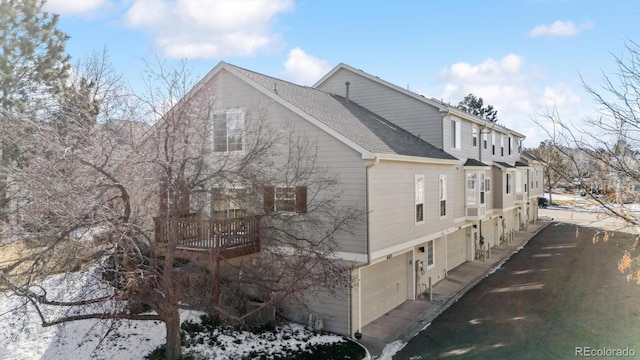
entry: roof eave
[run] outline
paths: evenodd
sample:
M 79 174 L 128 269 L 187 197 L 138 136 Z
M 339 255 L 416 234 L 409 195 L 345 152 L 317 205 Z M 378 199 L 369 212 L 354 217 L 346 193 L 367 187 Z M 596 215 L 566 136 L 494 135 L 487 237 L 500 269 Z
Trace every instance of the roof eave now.
M 215 73 L 219 72 L 223 68 L 235 76 L 244 81 L 251 86 L 276 102 L 300 116 L 354 150 L 361 154 L 362 159 L 374 159 L 375 157 L 370 151 L 362 147 L 330 127 L 310 115 L 256 82 L 227 63 L 221 62 L 221 66 Z
M 445 159 L 425 157 L 404 155 L 383 153 L 373 153 L 372 155 L 380 160 L 393 161 L 407 162 L 422 163 L 437 164 L 446 165 L 460 165 L 462 164 L 461 160 L 457 159 Z

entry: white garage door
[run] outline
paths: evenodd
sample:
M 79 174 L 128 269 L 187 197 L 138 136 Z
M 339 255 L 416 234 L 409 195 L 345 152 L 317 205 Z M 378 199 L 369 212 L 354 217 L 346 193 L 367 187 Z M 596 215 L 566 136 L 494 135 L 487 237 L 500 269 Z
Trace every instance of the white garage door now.
M 408 272 L 409 252 L 382 262 L 362 269 L 361 272 L 361 286 L 362 326 L 363 326 L 376 319 L 407 300 L 408 296 Z
M 466 256 L 466 229 L 462 229 L 448 235 L 447 251 L 448 261 L 448 270 L 450 270 L 465 262 L 467 257 Z
M 485 245 L 486 243 L 485 249 L 487 248 L 486 246 L 494 246 L 495 244 L 495 235 L 494 222 L 493 220 L 490 220 L 482 222 L 482 235 L 484 236 L 485 240 Z

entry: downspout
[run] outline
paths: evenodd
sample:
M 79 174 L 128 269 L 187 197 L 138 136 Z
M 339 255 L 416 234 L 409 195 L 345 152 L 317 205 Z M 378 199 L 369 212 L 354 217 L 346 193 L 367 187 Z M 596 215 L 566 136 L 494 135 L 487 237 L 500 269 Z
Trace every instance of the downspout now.
M 486 124 L 479 130 L 478 147 L 478 161 L 482 163 L 483 131 L 487 129 Z M 484 246 L 483 238 L 482 233 L 482 219 L 479 219 L 478 224 L 478 234 L 480 246 Z M 487 203 L 486 194 L 486 187 L 484 194 L 485 198 L 485 210 L 486 208 L 486 201 Z M 475 250 L 472 255 L 475 260 Z M 472 241 L 474 241 L 474 250 L 475 248 L 475 241 L 472 237 Z M 485 185 L 486 184 L 481 184 L 479 188 Z M 485 212 L 486 215 L 486 209 Z
M 365 228 L 366 236 L 366 243 L 365 241 L 367 258 L 365 263 L 356 267 L 358 271 L 358 278 L 360 281 L 360 268 L 368 266 L 371 262 L 370 243 L 370 213 L 369 206 L 370 208 L 369 193 L 369 170 L 378 164 L 380 160 L 379 156 L 375 156 L 373 163 L 366 165 L 365 174 L 365 203 L 366 219 L 365 217 L 366 224 Z M 362 309 L 361 306 L 361 284 L 359 284 L 358 289 L 359 294 L 358 295 L 358 325 L 360 328 L 361 322 Z M 359 327 L 354 334 L 357 340 L 361 337 L 361 330 Z M 352 317 L 352 306 L 349 306 L 349 314 L 350 320 Z

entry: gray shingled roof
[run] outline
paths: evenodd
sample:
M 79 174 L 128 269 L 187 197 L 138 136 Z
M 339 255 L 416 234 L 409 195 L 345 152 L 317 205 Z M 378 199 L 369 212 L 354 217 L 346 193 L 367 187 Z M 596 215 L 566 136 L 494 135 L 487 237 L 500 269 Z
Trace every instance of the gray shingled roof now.
M 311 116 L 368 151 L 373 153 L 392 154 L 451 160 L 458 159 L 415 136 L 370 111 L 343 97 L 325 92 L 317 89 L 298 85 L 232 65 L 229 65 L 269 91 Z
M 463 166 L 468 167 L 468 166 L 483 167 L 488 167 L 490 166 L 486 164 L 479 161 L 478 160 L 469 158 L 465 163 Z
M 504 168 L 514 168 L 516 167 L 512 165 L 505 162 L 496 162 L 494 163 Z

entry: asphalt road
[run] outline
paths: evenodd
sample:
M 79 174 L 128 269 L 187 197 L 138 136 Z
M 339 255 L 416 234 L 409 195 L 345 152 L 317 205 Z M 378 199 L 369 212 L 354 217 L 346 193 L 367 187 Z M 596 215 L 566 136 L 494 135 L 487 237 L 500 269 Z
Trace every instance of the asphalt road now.
M 427 328 L 410 341 L 393 359 L 428 359 L 437 358 L 460 359 L 574 359 L 586 355 L 605 355 L 599 358 L 614 358 L 618 355 L 634 355 L 625 358 L 640 358 L 640 285 L 628 281 L 617 269 L 618 261 L 623 254 L 623 248 L 630 248 L 633 240 L 631 234 L 613 233 L 605 243 L 599 229 L 564 223 L 552 223 L 493 274 L 482 281 L 442 314 Z

